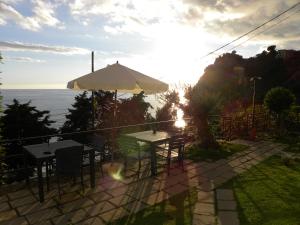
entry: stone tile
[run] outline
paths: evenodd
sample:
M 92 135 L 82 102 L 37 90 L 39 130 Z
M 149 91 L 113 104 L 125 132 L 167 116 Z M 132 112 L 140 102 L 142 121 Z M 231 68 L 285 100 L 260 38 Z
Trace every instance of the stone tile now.
M 62 195 L 60 199 L 59 200 L 59 195 L 56 196 L 56 198 L 58 202 L 58 203 L 62 204 L 72 201 L 76 200 L 82 197 L 79 193 L 75 192 L 71 192 L 73 193 L 69 193 Z
M 203 215 L 194 214 L 193 217 L 193 225 L 215 225 L 216 223 L 216 221 L 215 216 Z
M 190 187 L 196 187 L 200 185 L 201 183 L 200 178 L 201 180 L 201 178 L 197 176 L 193 178 L 188 180 L 187 181 L 182 183 L 182 184 L 187 186 Z
M 95 216 L 108 211 L 116 208 L 115 207 L 115 206 L 110 203 L 111 202 L 105 201 L 100 203 L 99 203 L 92 206 L 86 208 L 85 210 L 87 211 L 90 216 Z
M 217 200 L 234 200 L 234 198 L 233 191 L 229 189 L 217 189 Z
M 114 221 L 124 217 L 128 215 L 128 213 L 124 208 L 120 207 L 121 208 L 114 209 L 100 215 L 101 218 L 107 223 L 109 223 L 114 222 Z
M 23 189 L 25 190 L 21 190 L 14 192 L 12 192 L 8 194 L 9 199 L 13 200 L 19 198 L 24 197 L 32 194 L 31 193 L 28 189 Z
M 20 215 L 24 215 L 32 213 L 45 209 L 56 206 L 57 205 L 55 201 L 52 199 L 48 200 L 47 200 L 44 202 L 43 203 L 37 202 L 33 204 L 25 205 L 17 208 L 17 212 L 18 211 Z
M 83 220 L 88 218 L 88 214 L 83 210 L 82 209 L 68 213 L 65 214 L 54 218 L 52 218 L 52 222 L 56 225 L 61 225 L 72 224 L 77 223 Z
M 8 197 L 5 195 L 1 195 L 0 198 L 0 202 L 4 202 L 8 201 Z
M 0 225 L 28 225 L 28 223 L 24 217 L 18 217 L 16 218 L 15 218 L 11 220 L 6 220 L 2 222 L 1 223 L 0 221 Z M 1 221 L 1 218 L 0 220 Z
M 236 210 L 236 207 L 237 205 L 235 201 L 230 201 L 218 200 L 218 209 L 221 210 Z
M 97 193 L 96 193 L 86 196 L 87 197 L 90 199 L 91 199 L 95 202 L 98 203 L 112 198 L 113 197 L 105 192 L 99 192 Z
M 115 197 L 109 199 L 109 203 L 110 202 L 116 206 L 117 207 L 122 206 L 126 204 L 128 204 L 134 201 L 136 201 L 136 199 L 128 195 L 124 194 L 125 195 L 122 195 Z
M 219 211 L 218 216 L 218 224 L 221 225 L 238 225 L 240 224 L 239 221 L 237 212 L 225 211 Z
M 16 211 L 14 210 L 10 210 L 6 211 L 0 212 L 0 222 L 7 220 L 10 220 L 16 217 L 17 217 Z
M 141 200 L 149 205 L 154 205 L 168 199 L 169 197 L 169 196 L 166 192 L 162 191 L 159 192 L 155 193 L 154 193 L 142 199 Z
M 207 203 L 214 203 L 214 192 L 212 191 L 208 192 L 200 191 L 197 193 L 198 198 L 198 202 Z
M 199 188 L 197 189 L 204 191 L 210 191 L 214 189 L 214 186 L 212 182 L 210 181 L 204 181 L 196 187 Z
M 94 187 L 96 188 L 89 188 L 91 187 L 85 188 L 84 195 L 88 195 L 96 193 L 102 192 L 106 189 L 104 187 L 98 184 Z
M 70 202 L 69 202 L 65 204 L 59 206 L 59 207 L 62 211 L 64 213 L 70 212 L 78 209 L 83 208 L 90 206 L 94 204 L 94 202 L 86 198 L 81 198 L 74 201 Z
M 26 217 L 31 224 L 32 224 L 44 221 L 57 216 L 61 214 L 57 208 L 48 208 L 50 209 L 41 210 L 43 211 L 36 212 L 32 214 L 26 215 Z
M 105 225 L 105 224 L 100 218 L 96 217 L 93 217 L 86 220 L 82 221 L 81 222 L 76 224 L 77 225 Z
M 8 203 L 7 202 L 3 202 L 1 203 L 0 204 L 0 212 L 5 211 L 11 210 L 10 209 L 10 207 Z
M 199 203 L 199 202 L 195 204 L 194 213 L 194 214 L 207 215 L 215 215 L 215 211 L 214 204 L 208 203 Z
M 10 204 L 13 205 L 11 206 L 15 208 L 20 206 L 32 203 L 37 202 L 37 200 L 34 196 L 33 198 L 33 195 L 31 195 L 24 197 L 20 198 L 10 201 Z
M 174 186 L 170 187 L 164 190 L 170 195 L 170 196 L 178 194 L 183 192 L 189 189 L 188 188 L 188 187 L 181 184 L 177 184 Z
M 45 220 L 47 221 L 41 221 L 34 224 L 35 225 L 53 225 L 50 220 Z
M 128 187 L 129 186 L 121 186 L 123 187 L 119 187 L 105 191 L 112 196 L 115 197 L 122 195 L 128 192 L 129 192 Z
M 135 213 L 136 213 L 146 208 L 149 205 L 142 203 L 144 202 L 136 201 L 134 202 L 133 202 L 129 204 L 123 206 L 125 210 L 126 209 L 130 214 Z

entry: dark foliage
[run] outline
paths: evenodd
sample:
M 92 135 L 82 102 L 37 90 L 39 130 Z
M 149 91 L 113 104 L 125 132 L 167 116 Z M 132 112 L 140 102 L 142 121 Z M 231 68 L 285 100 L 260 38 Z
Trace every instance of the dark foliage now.
M 7 109 L 3 111 L 3 116 L 1 119 L 1 132 L 3 139 L 17 139 L 29 137 L 39 136 L 52 135 L 56 133 L 56 129 L 50 127 L 53 122 L 49 118 L 49 111 L 40 111 L 36 109 L 36 107 L 30 105 L 30 102 L 24 104 L 20 104 L 18 100 L 14 99 L 12 105 L 7 105 Z M 22 146 L 32 144 L 47 142 L 50 138 L 46 137 L 44 138 L 32 139 L 28 140 L 9 142 L 5 144 L 5 150 L 7 159 L 6 163 L 9 168 L 15 168 L 22 167 L 24 162 L 22 157 L 17 159 L 8 157 L 15 154 L 22 154 L 23 152 Z M 24 175 L 20 174 L 17 174 L 18 179 L 22 179 Z

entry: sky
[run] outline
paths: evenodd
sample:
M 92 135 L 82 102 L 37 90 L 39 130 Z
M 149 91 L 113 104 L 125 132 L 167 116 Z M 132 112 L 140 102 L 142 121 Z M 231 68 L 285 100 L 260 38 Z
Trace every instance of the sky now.
M 4 61 L 0 66 L 2 88 L 23 89 L 66 88 L 66 82 L 91 72 L 91 51 L 95 51 L 95 69 L 99 69 L 117 61 L 121 64 L 148 75 L 173 85 L 194 84 L 203 73 L 206 66 L 212 63 L 217 56 L 225 52 L 230 52 L 234 49 L 245 57 L 253 56 L 265 49 L 270 45 L 276 45 L 278 49 L 300 49 L 300 5 L 278 19 L 256 31 L 261 34 L 246 41 L 251 35 L 207 57 L 203 56 L 244 33 L 261 24 L 295 4 L 299 0 L 121 0 L 15 0 L 0 0 L 0 51 Z

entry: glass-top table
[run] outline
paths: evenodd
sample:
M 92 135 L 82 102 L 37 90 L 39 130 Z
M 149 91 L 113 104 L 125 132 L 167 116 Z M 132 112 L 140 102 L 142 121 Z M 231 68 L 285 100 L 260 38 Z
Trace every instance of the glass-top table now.
M 157 174 L 157 168 L 156 151 L 155 153 L 156 145 L 163 143 L 167 141 L 171 138 L 171 136 L 168 132 L 160 131 L 152 132 L 154 131 L 150 130 L 148 131 L 139 132 L 127 134 L 125 135 L 131 137 L 135 138 L 140 141 L 149 143 L 151 146 L 151 175 L 154 176 Z

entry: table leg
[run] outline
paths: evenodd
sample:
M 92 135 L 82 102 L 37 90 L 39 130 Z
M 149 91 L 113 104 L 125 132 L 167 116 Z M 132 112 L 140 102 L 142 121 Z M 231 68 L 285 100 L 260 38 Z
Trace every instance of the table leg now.
M 39 160 L 37 162 L 38 182 L 39 196 L 40 202 L 44 202 L 44 198 L 43 183 L 42 168 L 42 164 L 43 162 Z
M 151 153 L 151 174 L 152 176 L 156 176 L 157 174 L 157 162 L 156 158 L 155 145 L 153 144 L 151 144 L 151 151 L 150 149 Z
M 90 151 L 89 152 L 90 168 L 90 184 L 93 189 L 95 186 L 95 151 L 94 149 Z

